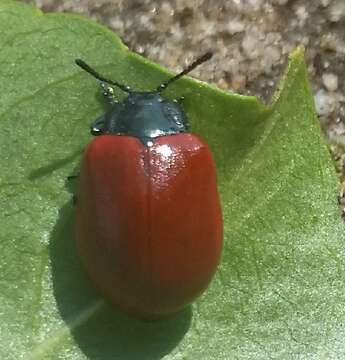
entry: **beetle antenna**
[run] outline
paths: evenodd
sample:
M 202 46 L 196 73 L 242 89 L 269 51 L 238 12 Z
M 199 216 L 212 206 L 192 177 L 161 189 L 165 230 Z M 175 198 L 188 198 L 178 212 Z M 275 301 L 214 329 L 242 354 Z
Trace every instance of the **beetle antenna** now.
M 200 57 L 196 60 L 194 62 L 181 72 L 175 76 L 164 82 L 157 87 L 156 91 L 161 92 L 167 88 L 171 83 L 177 80 L 181 77 L 192 71 L 195 68 L 201 64 L 209 60 L 213 55 L 213 53 L 209 51 Z
M 129 86 L 124 85 L 112 80 L 106 78 L 101 75 L 92 68 L 82 60 L 80 59 L 76 59 L 75 62 L 77 65 L 97 79 L 103 82 L 116 86 L 123 91 L 129 93 L 131 93 L 131 90 Z

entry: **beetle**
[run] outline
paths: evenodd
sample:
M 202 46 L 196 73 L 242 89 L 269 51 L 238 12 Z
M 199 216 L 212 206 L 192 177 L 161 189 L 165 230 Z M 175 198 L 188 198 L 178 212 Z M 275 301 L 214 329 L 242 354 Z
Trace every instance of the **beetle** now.
M 203 293 L 208 286 L 215 272 L 221 256 L 223 233 L 221 207 L 217 189 L 215 165 L 208 145 L 196 134 L 190 133 L 187 117 L 180 103 L 163 97 L 162 92 L 171 84 L 211 57 L 212 53 L 206 53 L 177 75 L 162 83 L 154 91 L 135 91 L 127 86 L 102 76 L 82 60 L 77 59 L 76 64 L 101 82 L 103 94 L 110 104 L 110 109 L 91 124 L 91 134 L 96 136 L 87 147 L 82 160 L 76 206 L 76 247 L 83 266 L 92 282 L 107 301 L 123 311 L 135 316 L 146 319 L 159 318 L 179 311 Z M 112 85 L 129 95 L 120 103 L 115 99 Z

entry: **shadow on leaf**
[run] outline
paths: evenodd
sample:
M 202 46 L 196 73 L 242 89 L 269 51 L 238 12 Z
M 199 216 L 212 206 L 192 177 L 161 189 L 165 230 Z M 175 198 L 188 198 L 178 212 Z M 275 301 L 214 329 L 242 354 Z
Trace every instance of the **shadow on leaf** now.
M 78 149 L 78 150 L 74 152 L 69 156 L 66 157 L 62 159 L 57 160 L 47 165 L 34 170 L 29 174 L 28 178 L 31 182 L 42 177 L 49 175 L 56 170 L 57 170 L 72 162 L 77 158 L 80 157 L 83 152 L 83 149 Z

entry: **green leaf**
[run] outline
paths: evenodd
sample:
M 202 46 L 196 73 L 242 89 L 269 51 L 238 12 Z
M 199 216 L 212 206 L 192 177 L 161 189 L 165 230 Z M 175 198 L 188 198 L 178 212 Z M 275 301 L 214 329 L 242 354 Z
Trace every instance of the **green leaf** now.
M 104 109 L 96 81 L 74 65 L 74 58 L 83 58 L 103 73 L 139 89 L 151 89 L 169 76 L 167 71 L 132 53 L 107 29 L 81 17 L 63 14 L 43 14 L 24 4 L 2 0 L 0 4 L 0 94 L 0 148 L 1 152 L 0 199 L 1 248 L 0 273 L 0 358 L 4 360 L 33 359 L 157 360 L 216 359 L 343 359 L 345 355 L 344 337 L 345 333 L 344 229 L 336 202 L 337 180 L 328 152 L 322 140 L 307 79 L 302 48 L 293 53 L 279 93 L 273 105 L 267 108 L 254 98 L 225 93 L 203 83 L 184 78 L 175 83 L 167 93 L 171 97 L 185 95 L 185 107 L 194 130 L 209 142 L 216 160 L 224 214 L 225 242 L 221 264 L 211 287 L 195 304 L 176 316 L 162 321 L 147 323 L 130 318 L 105 305 L 90 285 L 81 269 L 73 244 L 73 222 L 72 189 L 65 178 L 77 171 L 81 152 L 90 139 L 87 127 Z

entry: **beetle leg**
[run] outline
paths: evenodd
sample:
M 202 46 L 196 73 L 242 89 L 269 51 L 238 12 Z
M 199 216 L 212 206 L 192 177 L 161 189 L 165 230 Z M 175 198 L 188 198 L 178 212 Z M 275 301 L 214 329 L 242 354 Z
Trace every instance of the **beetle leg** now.
M 77 204 L 78 197 L 76 196 L 78 195 L 73 194 L 72 197 L 72 202 L 74 206 Z
M 71 175 L 67 177 L 67 179 L 68 181 L 73 180 L 79 177 L 80 174 L 75 174 L 77 175 Z
M 105 98 L 107 102 L 111 105 L 118 104 L 119 102 L 115 97 L 113 88 L 106 84 L 102 82 L 103 83 L 100 83 L 102 90 L 102 94 Z
M 80 174 L 80 173 L 77 174 L 68 176 L 67 179 L 67 181 L 71 181 L 76 179 L 79 178 Z M 72 204 L 75 206 L 77 202 L 77 196 L 78 195 L 74 194 L 72 196 Z

